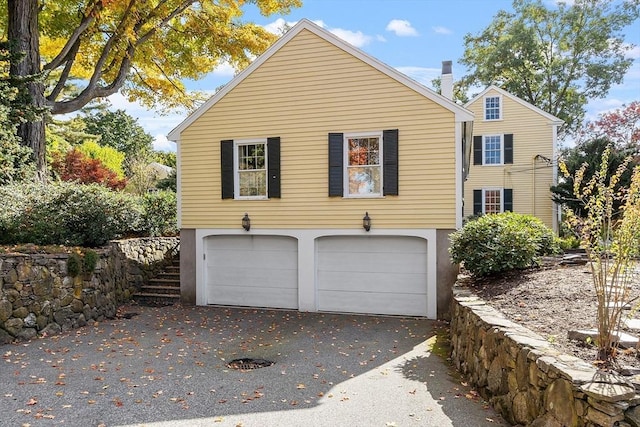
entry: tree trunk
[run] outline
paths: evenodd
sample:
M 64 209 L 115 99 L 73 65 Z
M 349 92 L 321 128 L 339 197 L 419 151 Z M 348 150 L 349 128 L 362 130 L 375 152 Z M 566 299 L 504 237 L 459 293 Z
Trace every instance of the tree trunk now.
M 39 4 L 38 0 L 8 0 L 8 38 L 13 52 L 18 54 L 17 58 L 10 63 L 10 75 L 19 78 L 34 76 L 40 73 L 39 37 L 38 22 L 38 10 Z M 19 125 L 18 134 L 23 144 L 32 148 L 36 169 L 35 181 L 45 182 L 47 177 L 45 134 L 44 119 L 33 122 L 27 122 Z M 32 104 L 36 109 L 41 110 L 45 104 L 43 83 L 29 80 L 27 87 Z

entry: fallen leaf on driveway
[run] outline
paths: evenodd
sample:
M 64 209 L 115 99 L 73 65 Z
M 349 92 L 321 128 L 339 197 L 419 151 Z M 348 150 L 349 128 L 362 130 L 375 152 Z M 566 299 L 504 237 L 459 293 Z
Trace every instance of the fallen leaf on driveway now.
M 299 389 L 304 389 L 307 387 L 303 384 L 301 383 L 299 384 L 298 384 L 296 388 Z
M 36 399 L 32 398 L 26 403 L 26 404 L 30 406 L 36 405 L 38 403 Z

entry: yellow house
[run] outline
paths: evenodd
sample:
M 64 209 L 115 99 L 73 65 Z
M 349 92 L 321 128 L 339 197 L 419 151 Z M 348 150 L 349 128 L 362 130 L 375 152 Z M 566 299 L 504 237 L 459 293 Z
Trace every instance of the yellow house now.
M 181 296 L 185 303 L 285 308 L 314 311 L 415 315 L 433 318 L 447 316 L 451 286 L 458 272 L 448 256 L 449 234 L 462 224 L 463 129 L 474 119 L 471 112 L 409 78 L 307 20 L 303 19 L 168 135 L 177 144 L 179 221 L 181 244 Z
M 495 86 L 490 86 L 464 106 L 474 113 L 472 156 L 467 179 L 464 185 L 464 217 L 479 214 L 509 211 L 536 216 L 555 231 L 558 232 L 558 206 L 552 201 L 550 187 L 557 182 L 556 152 L 558 127 L 562 125 L 563 121 L 512 94 Z

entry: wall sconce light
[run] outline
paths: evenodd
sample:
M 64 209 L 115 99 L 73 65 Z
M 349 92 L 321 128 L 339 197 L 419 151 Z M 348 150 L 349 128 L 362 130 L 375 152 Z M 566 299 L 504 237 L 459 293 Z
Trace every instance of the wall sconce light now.
M 371 227 L 371 219 L 368 214 L 368 212 L 366 212 L 364 218 L 363 216 L 363 221 L 362 223 L 363 227 L 367 232 L 370 231 Z
M 248 215 L 248 213 L 245 213 L 242 219 L 242 227 L 247 231 L 249 231 L 251 226 L 250 219 Z

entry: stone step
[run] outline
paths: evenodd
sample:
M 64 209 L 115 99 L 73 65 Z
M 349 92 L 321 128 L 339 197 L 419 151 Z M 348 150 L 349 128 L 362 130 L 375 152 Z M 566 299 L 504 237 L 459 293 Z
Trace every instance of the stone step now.
M 179 272 L 162 272 L 157 275 L 154 279 L 167 279 L 178 280 L 179 282 L 180 276 Z
M 165 284 L 179 287 L 180 285 L 180 280 L 178 279 L 162 278 L 154 278 L 149 280 L 149 284 L 161 285 Z
M 180 287 L 168 286 L 146 285 L 141 287 L 140 293 L 147 293 L 151 292 L 152 293 L 172 295 L 180 294 Z
M 594 330 L 569 330 L 567 336 L 569 339 L 583 342 L 587 340 L 587 338 L 591 339 L 593 343 L 598 337 L 598 331 Z M 633 348 L 637 346 L 639 341 L 638 337 L 623 332 L 614 333 L 615 338 L 619 346 L 625 348 Z

